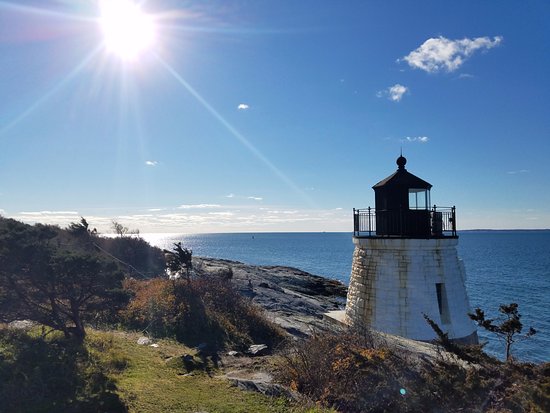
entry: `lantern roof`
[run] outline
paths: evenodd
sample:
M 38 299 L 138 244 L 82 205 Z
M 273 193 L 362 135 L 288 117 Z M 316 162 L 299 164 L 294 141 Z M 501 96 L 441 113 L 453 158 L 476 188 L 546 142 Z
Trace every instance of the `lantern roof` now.
M 406 162 L 407 162 L 406 158 L 401 155 L 397 160 L 398 170 L 391 175 L 382 180 L 373 186 L 375 190 L 383 188 L 401 187 L 431 190 L 432 185 L 420 178 L 412 174 L 405 169 Z

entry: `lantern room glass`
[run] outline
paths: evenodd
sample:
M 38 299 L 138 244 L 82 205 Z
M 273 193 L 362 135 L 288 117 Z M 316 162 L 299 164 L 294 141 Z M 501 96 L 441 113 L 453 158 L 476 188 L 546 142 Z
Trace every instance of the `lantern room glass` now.
M 416 210 L 425 210 L 429 209 L 430 203 L 430 191 L 426 189 L 414 188 L 409 188 L 409 209 Z

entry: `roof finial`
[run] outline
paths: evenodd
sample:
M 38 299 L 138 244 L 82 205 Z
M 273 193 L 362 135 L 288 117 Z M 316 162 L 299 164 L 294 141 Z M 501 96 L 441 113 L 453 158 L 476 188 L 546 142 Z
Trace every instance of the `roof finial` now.
M 402 146 L 401 148 L 400 155 L 396 162 L 399 170 L 405 170 L 405 166 L 407 161 L 405 157 L 403 157 L 402 152 Z

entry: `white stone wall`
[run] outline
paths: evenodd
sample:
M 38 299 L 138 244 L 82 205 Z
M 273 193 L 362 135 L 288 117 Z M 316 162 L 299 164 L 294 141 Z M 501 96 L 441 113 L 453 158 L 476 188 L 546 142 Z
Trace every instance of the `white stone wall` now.
M 417 340 L 431 340 L 437 337 L 423 317 L 423 312 L 437 323 L 450 338 L 459 339 L 469 336 L 477 330 L 467 314 L 471 311 L 466 291 L 464 266 L 457 256 L 456 247 L 458 240 L 454 238 L 440 239 L 354 238 L 355 248 L 346 308 L 346 322 L 353 325 L 364 323 L 373 329 Z M 442 318 L 439 308 L 436 287 L 438 283 L 442 284 L 444 309 Z

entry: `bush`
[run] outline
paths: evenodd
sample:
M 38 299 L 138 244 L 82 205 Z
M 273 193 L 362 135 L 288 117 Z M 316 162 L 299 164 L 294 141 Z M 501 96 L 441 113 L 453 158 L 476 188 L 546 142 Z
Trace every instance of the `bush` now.
M 108 411 L 114 413 L 128 411 L 116 393 L 116 386 L 106 375 L 95 357 L 89 354 L 84 347 L 54 335 L 47 340 L 41 337 L 34 337 L 24 332 L 2 329 L 0 333 L 0 411 L 7 413 L 36 413 L 43 412 L 90 413 Z
M 370 336 L 348 331 L 337 333 L 315 334 L 309 339 L 292 344 L 287 351 L 277 373 L 279 380 L 324 406 L 333 407 L 342 412 L 502 412 L 543 412 L 550 411 L 548 391 L 550 387 L 550 369 L 547 364 L 541 366 L 504 364 L 492 359 L 483 359 L 482 364 L 469 364 L 445 354 L 430 360 L 391 349 L 387 344 L 375 342 Z
M 145 281 L 129 280 L 124 286 L 135 296 L 121 315 L 123 323 L 131 328 L 143 330 L 155 336 L 161 337 L 170 336 L 189 345 L 195 345 L 206 342 L 218 348 L 223 348 L 230 345 L 243 349 L 254 343 L 263 343 L 272 346 L 283 340 L 283 332 L 266 319 L 262 311 L 238 293 L 229 281 L 214 277 L 206 276 L 190 280 L 169 280 L 159 278 Z
M 99 247 L 125 264 L 124 269 L 131 276 L 138 278 L 152 278 L 164 274 L 165 264 L 164 255 L 161 249 L 151 245 L 141 238 L 133 236 L 127 236 L 128 237 L 106 238 L 96 237 L 94 240 Z

